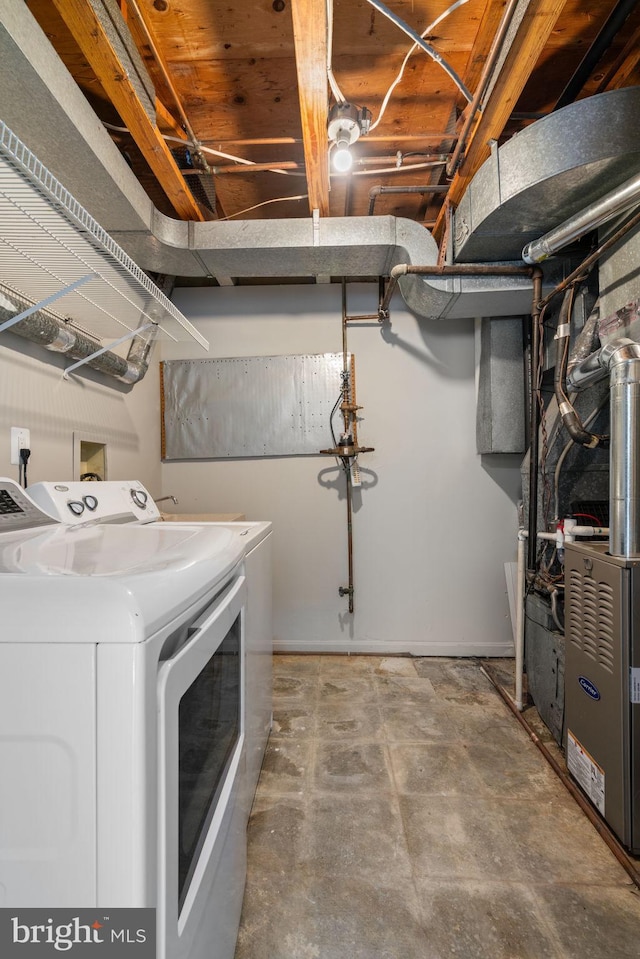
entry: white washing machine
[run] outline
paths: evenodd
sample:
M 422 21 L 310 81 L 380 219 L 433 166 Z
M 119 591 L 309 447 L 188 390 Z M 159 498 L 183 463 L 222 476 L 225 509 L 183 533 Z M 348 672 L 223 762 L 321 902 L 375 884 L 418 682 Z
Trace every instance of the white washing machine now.
M 0 602 L 3 614 L 0 661 L 0 905 L 15 907 L 156 907 L 159 959 L 232 959 L 244 891 L 248 807 L 246 659 L 247 595 L 246 547 L 239 531 L 209 526 L 84 522 L 69 526 L 51 520 L 13 480 L 0 479 Z M 97 519 L 98 508 L 90 498 L 84 508 Z

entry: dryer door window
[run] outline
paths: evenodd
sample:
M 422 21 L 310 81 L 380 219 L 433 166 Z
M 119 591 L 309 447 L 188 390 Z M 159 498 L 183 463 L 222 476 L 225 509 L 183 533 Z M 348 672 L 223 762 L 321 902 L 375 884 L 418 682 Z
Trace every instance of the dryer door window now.
M 225 638 L 197 677 L 182 696 L 179 707 L 179 852 L 178 875 L 179 908 L 183 903 L 185 894 L 211 820 L 228 767 L 240 734 L 241 711 L 241 659 L 240 654 L 241 618 L 239 615 Z

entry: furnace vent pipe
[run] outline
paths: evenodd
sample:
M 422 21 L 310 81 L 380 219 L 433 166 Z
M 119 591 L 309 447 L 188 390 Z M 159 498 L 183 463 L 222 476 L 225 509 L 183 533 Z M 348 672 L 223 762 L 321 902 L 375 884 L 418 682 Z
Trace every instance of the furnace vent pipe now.
M 609 343 L 576 366 L 570 376 L 570 386 L 575 389 L 582 389 L 609 373 L 610 379 L 610 515 L 609 551 L 611 555 L 626 558 L 640 558 L 640 344 L 627 339 L 620 339 Z
M 610 486 L 610 554 L 630 559 L 640 557 L 640 344 L 634 344 L 633 350 L 630 346 L 622 347 L 615 355 L 617 360 L 611 368 L 610 380 L 611 421 Z
M 640 202 L 640 174 L 636 174 L 586 209 L 570 218 L 538 239 L 526 245 L 522 252 L 522 259 L 530 265 L 541 262 L 586 233 L 602 225 Z

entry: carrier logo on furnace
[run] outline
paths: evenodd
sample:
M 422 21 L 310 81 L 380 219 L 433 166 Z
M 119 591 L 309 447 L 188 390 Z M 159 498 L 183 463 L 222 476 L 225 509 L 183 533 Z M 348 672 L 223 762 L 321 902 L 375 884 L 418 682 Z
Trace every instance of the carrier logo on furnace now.
M 587 678 L 583 676 L 578 676 L 578 683 L 586 694 L 592 699 L 598 701 L 601 697 L 598 688 Z
M 42 909 L 5 909 L 0 909 L 0 955 L 13 957 L 51 956 L 71 952 L 76 948 L 78 956 L 87 956 L 87 948 L 101 948 L 104 958 L 135 955 L 136 959 L 155 959 L 155 934 L 156 926 L 154 909 L 119 908 L 96 915 L 96 910 Z

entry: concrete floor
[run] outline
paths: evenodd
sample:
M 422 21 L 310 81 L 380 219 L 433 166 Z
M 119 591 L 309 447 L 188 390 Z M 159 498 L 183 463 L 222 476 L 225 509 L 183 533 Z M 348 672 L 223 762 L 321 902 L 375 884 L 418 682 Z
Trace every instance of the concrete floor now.
M 236 959 L 586 959 L 637 959 L 640 954 L 640 894 L 475 662 L 467 660 L 318 656 L 275 656 L 274 725 L 250 821 L 248 878 Z

